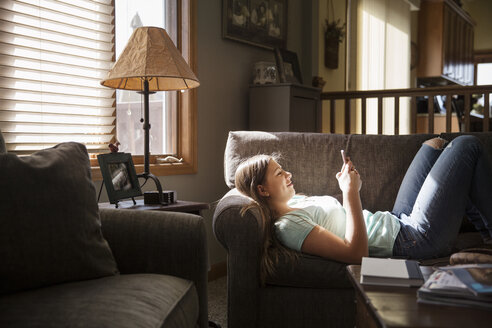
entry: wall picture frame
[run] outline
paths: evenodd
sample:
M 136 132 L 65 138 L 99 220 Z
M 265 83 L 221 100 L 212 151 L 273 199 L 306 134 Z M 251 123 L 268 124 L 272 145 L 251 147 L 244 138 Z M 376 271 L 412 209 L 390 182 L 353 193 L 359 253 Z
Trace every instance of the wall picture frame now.
M 222 31 L 223 37 L 229 39 L 272 50 L 276 47 L 281 48 L 285 48 L 286 44 L 287 30 L 287 0 L 223 0 L 223 8 Z
M 112 153 L 100 154 L 97 156 L 104 184 L 105 185 L 109 201 L 112 204 L 116 204 L 116 208 L 119 200 L 127 198 L 131 198 L 141 196 L 142 192 L 138 180 L 132 157 L 130 153 L 114 152 L 110 152 Z

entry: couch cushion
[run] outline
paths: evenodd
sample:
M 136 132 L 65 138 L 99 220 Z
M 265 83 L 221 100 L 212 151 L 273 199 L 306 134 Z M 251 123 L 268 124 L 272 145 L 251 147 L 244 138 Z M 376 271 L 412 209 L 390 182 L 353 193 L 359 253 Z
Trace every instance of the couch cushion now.
M 353 161 L 362 178 L 361 198 L 363 207 L 371 211 L 378 211 L 392 210 L 400 184 L 409 165 L 424 141 L 436 136 L 431 134 L 407 135 L 343 135 L 316 133 L 279 132 L 235 131 L 229 133 L 224 159 L 225 175 L 225 181 L 230 188 L 234 188 L 234 176 L 237 166 L 248 157 L 260 153 L 270 154 L 275 152 L 281 154 L 280 162 L 284 168 L 293 174 L 292 178 L 296 192 L 311 195 L 338 195 L 340 191 L 335 175 L 340 169 L 342 165 L 340 150 L 344 148 Z
M 5 153 L 7 152 L 5 142 L 1 132 L 0 130 L 0 154 Z
M 134 275 L 120 275 L 78 282 L 69 283 L 6 295 L 0 296 L 0 326 L 7 327 L 116 327 L 122 328 L 129 327 L 195 327 L 198 319 L 198 299 L 194 284 L 190 281 L 171 276 L 150 274 L 138 274 Z
M 65 143 L 52 148 L 40 151 L 30 156 L 20 157 L 12 153 L 0 154 L 0 254 L 0 293 L 9 292 L 59 283 L 93 278 L 117 274 L 117 267 L 110 249 L 101 232 L 100 221 L 95 188 L 92 182 L 88 154 L 84 145 L 76 143 Z
M 257 154 L 270 154 L 275 153 L 281 155 L 280 162 L 283 167 L 292 173 L 296 191 L 320 196 L 320 192 L 332 190 L 338 194 L 338 184 L 335 178 L 336 170 L 341 167 L 340 149 L 344 148 L 348 136 L 341 135 L 310 133 L 282 132 L 238 131 L 229 132 L 224 158 L 225 180 L 227 185 L 231 188 L 235 187 L 234 180 L 236 168 L 246 159 Z M 329 167 L 334 162 L 338 163 L 336 167 Z M 329 175 L 332 170 L 334 175 Z
M 484 149 L 488 155 L 490 160 L 492 160 L 492 132 L 471 132 L 469 133 L 443 133 L 439 136 L 446 140 L 450 141 L 458 136 L 465 134 L 466 135 L 473 135 L 477 137 L 483 144 L 484 145 Z
M 294 287 L 305 288 L 332 288 L 339 289 L 352 287 L 347 275 L 346 268 L 347 264 L 329 260 L 318 257 L 305 254 L 299 254 L 299 258 L 293 263 L 282 258 L 276 268 L 276 275 L 266 278 L 266 283 L 269 285 Z

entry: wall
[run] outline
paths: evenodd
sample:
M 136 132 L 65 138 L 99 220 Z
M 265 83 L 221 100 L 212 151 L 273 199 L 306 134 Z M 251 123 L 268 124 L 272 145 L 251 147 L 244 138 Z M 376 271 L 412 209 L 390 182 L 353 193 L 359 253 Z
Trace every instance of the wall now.
M 474 50 L 492 50 L 492 38 L 489 31 L 492 31 L 492 21 L 491 17 L 492 11 L 492 1 L 488 0 L 463 0 L 463 8 L 468 12 L 475 22 L 476 24 L 474 31 Z
M 325 20 L 329 19 L 330 23 L 334 19 L 335 21 L 339 19 L 342 25 L 346 20 L 346 0 L 332 0 L 334 13 L 330 5 L 329 6 L 330 1 L 322 0 L 319 3 L 318 15 L 317 44 L 315 45 L 317 53 L 317 74 L 323 77 L 326 83 L 322 91 L 340 91 L 345 89 L 345 51 L 346 37 L 339 45 L 339 61 L 337 69 L 331 69 L 326 67 L 324 63 L 324 55 L 325 47 L 324 34 Z
M 223 158 L 228 132 L 234 130 L 248 130 L 248 87 L 252 80 L 252 66 L 257 61 L 275 61 L 273 51 L 222 38 L 222 0 L 197 0 L 197 15 L 198 77 L 200 81 L 198 91 L 198 173 L 191 175 L 169 176 L 159 178 L 164 189 L 177 191 L 178 199 L 211 203 L 211 209 L 202 212 L 206 222 L 209 245 L 209 260 L 211 265 L 226 261 L 226 254 L 221 245 L 216 241 L 212 231 L 213 203 L 217 201 L 228 191 L 223 174 Z M 305 27 L 311 24 L 303 24 L 303 21 L 310 21 L 310 1 L 288 0 L 288 36 L 287 49 L 297 52 L 304 80 L 310 81 L 310 62 L 311 42 Z M 145 191 L 153 189 L 150 182 L 144 187 Z M 104 191 L 100 201 L 108 201 Z M 99 190 L 100 182 L 95 185 Z M 304 57 L 308 58 L 306 64 Z
M 346 48 L 346 37 L 339 45 L 339 57 L 338 68 L 332 69 L 326 67 L 324 61 L 325 43 L 324 34 L 326 18 L 331 22 L 339 19 L 342 24 L 346 22 L 346 0 L 321 0 L 315 1 L 317 6 L 316 15 L 317 20 L 313 19 L 313 30 L 317 43 L 313 45 L 313 52 L 318 55 L 312 60 L 316 63 L 314 75 L 321 76 L 326 82 L 323 91 L 325 92 L 345 90 L 346 78 L 346 64 L 345 60 Z M 343 133 L 344 122 L 343 115 L 344 108 L 342 102 L 337 102 L 336 121 L 335 127 L 337 133 Z M 329 132 L 330 118 L 329 103 L 325 101 L 322 103 L 323 117 L 323 132 Z

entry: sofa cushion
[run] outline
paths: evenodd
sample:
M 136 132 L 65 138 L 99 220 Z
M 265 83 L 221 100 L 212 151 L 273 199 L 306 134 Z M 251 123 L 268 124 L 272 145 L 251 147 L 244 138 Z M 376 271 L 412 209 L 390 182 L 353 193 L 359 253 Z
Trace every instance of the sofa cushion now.
M 20 157 L 12 153 L 0 154 L 0 254 L 0 293 L 8 292 L 66 282 L 112 275 L 117 273 L 117 267 L 110 249 L 102 234 L 95 188 L 92 182 L 88 154 L 84 145 L 76 143 L 65 143 L 52 148 L 40 151 L 30 156 Z
M 137 274 L 133 275 L 120 275 L 85 281 L 69 283 L 6 295 L 0 296 L 0 326 L 5 327 L 116 327 L 122 328 L 129 327 L 196 327 L 198 316 L 198 298 L 194 285 L 191 281 L 171 276 L 150 274 Z
M 0 130 L 0 154 L 5 153 L 7 152 L 5 142 L 1 132 Z
M 436 136 L 431 134 L 407 135 L 339 135 L 314 133 L 280 132 L 234 131 L 229 134 L 224 156 L 225 178 L 226 183 L 230 188 L 234 188 L 234 177 L 237 166 L 248 157 L 260 153 L 281 153 L 280 163 L 285 169 L 293 174 L 292 180 L 297 193 L 303 193 L 309 195 L 327 195 L 336 196 L 340 191 L 335 175 L 341 169 L 342 161 L 339 150 L 344 149 L 353 161 L 362 178 L 361 200 L 364 208 L 370 211 L 381 211 L 392 210 L 400 184 L 409 165 L 424 141 Z
M 293 262 L 281 258 L 276 268 L 275 276 L 267 277 L 266 282 L 269 285 L 289 287 L 308 288 L 332 288 L 339 289 L 352 287 L 347 275 L 346 268 L 347 264 L 329 260 L 319 257 L 300 253 L 298 259 Z
M 446 140 L 450 141 L 459 136 L 464 134 L 469 135 L 473 135 L 477 137 L 483 144 L 485 152 L 488 154 L 490 160 L 492 161 L 492 132 L 472 132 L 468 133 L 443 133 L 439 136 Z
M 338 184 L 334 175 L 341 166 L 340 150 L 346 145 L 347 136 L 341 135 L 310 133 L 282 132 L 238 131 L 229 132 L 224 157 L 224 170 L 226 184 L 232 189 L 235 185 L 235 173 L 238 166 L 246 159 L 257 154 L 270 154 L 275 153 L 281 156 L 279 160 L 283 167 L 292 173 L 296 191 L 313 195 L 321 195 L 329 193 L 339 193 Z M 332 163 L 338 164 L 332 167 Z

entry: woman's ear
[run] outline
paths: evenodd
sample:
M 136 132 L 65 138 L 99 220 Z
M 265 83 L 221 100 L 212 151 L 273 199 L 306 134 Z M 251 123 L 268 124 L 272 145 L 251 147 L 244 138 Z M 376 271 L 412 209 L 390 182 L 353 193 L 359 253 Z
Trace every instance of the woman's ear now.
M 262 185 L 258 185 L 257 187 L 258 191 L 259 194 L 264 197 L 269 197 L 269 194 Z

